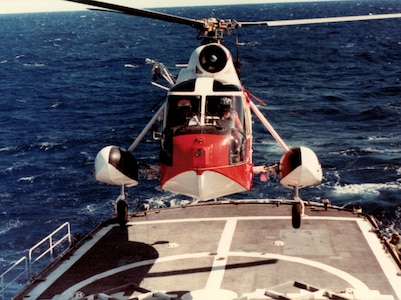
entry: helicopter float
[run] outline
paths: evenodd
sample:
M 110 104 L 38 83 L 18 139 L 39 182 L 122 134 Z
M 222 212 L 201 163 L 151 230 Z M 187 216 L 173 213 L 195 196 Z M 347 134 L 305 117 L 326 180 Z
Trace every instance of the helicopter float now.
M 256 174 L 260 174 L 262 180 L 270 173 L 279 174 L 281 185 L 294 190 L 294 202 L 292 210 L 292 224 L 295 229 L 300 227 L 304 204 L 298 193 L 298 189 L 319 184 L 322 179 L 322 169 L 316 154 L 310 149 L 304 146 L 291 148 L 285 143 L 254 102 L 260 100 L 242 85 L 239 74 L 241 64 L 222 43 L 223 35 L 245 26 L 280 26 L 393 18 L 400 18 L 401 14 L 388 14 L 292 20 L 245 22 L 219 19 L 214 17 L 197 20 L 153 11 L 122 6 L 102 1 L 86 0 L 66 0 L 91 6 L 101 10 L 138 16 L 192 26 L 197 30 L 197 37 L 202 44 L 194 50 L 187 64 L 183 66 L 176 79 L 162 63 L 154 62 L 152 84 L 167 91 L 166 99 L 133 143 L 127 150 L 116 146 L 107 146 L 98 153 L 95 163 L 95 179 L 101 182 L 121 186 L 121 193 L 116 202 L 117 219 L 122 226 L 127 220 L 127 206 L 124 188 L 138 185 L 139 166 L 132 153 L 145 135 L 154 128 L 156 122 L 162 119 L 162 127 L 160 131 L 160 166 L 158 170 L 162 189 L 191 197 L 197 200 L 209 200 L 252 189 L 252 182 Z M 279 162 L 271 165 L 255 166 L 252 157 L 252 113 L 256 116 L 270 133 L 284 152 Z M 157 82 L 157 78 L 164 78 L 170 86 L 163 86 Z

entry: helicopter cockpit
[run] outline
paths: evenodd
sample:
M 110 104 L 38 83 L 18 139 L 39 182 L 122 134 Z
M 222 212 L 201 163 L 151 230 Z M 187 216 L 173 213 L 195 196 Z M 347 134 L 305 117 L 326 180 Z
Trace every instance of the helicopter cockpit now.
M 245 127 L 243 108 L 241 96 L 222 95 L 216 96 L 206 96 L 203 100 L 201 96 L 193 96 L 171 95 L 168 102 L 167 121 L 166 127 L 173 127 L 176 135 L 189 133 L 202 132 L 221 134 L 225 134 L 225 131 L 234 129 L 243 131 Z M 209 127 L 207 126 L 214 126 L 215 128 Z M 191 127 L 193 126 L 201 126 L 199 127 Z
M 228 145 L 227 150 L 228 163 L 233 164 L 245 161 L 246 139 L 246 132 L 247 126 L 245 120 L 243 97 L 240 93 L 232 92 L 225 92 L 211 95 L 196 95 L 188 93 L 173 93 L 169 95 L 167 104 L 164 134 L 163 148 L 166 153 L 161 157 L 173 157 L 171 152 L 173 148 L 172 146 L 176 137 L 185 138 L 185 136 L 194 135 L 198 137 L 205 135 L 211 135 L 220 140 L 221 145 Z M 164 163 L 169 163 L 165 159 Z

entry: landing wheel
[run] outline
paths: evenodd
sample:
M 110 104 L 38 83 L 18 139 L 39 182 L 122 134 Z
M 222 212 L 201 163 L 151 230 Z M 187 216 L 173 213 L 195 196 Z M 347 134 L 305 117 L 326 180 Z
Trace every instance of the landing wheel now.
M 301 224 L 302 207 L 301 203 L 294 203 L 292 207 L 292 224 L 293 228 L 297 229 L 300 228 Z
M 125 226 L 127 222 L 128 218 L 128 205 L 126 201 L 124 200 L 118 200 L 117 204 L 116 205 L 117 215 L 117 219 L 120 226 Z

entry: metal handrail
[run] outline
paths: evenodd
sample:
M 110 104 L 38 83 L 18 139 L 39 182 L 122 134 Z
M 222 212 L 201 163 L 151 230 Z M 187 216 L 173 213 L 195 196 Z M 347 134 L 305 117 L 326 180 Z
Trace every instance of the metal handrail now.
M 65 222 L 65 223 L 58 227 L 58 228 L 35 245 L 29 250 L 28 258 L 29 272 L 32 277 L 33 273 L 32 270 L 32 265 L 38 261 L 42 258 L 47 254 L 50 253 L 51 258 L 52 257 L 54 248 L 58 246 L 60 244 L 67 239 L 68 239 L 69 244 L 71 244 L 71 235 L 70 224 L 69 222 Z M 49 248 L 48 248 L 37 257 L 33 260 L 32 255 L 33 251 L 48 241 L 49 245 Z M 54 242 L 53 239 L 54 235 L 58 233 L 60 231 L 65 228 L 66 226 L 67 228 L 67 233 L 61 237 L 58 241 Z
M 21 277 L 25 274 L 26 280 L 28 280 L 28 272 L 27 274 L 28 269 L 28 265 L 26 256 L 25 256 L 21 258 L 16 262 L 15 262 L 13 266 L 12 266 L 8 269 L 2 274 L 0 276 L 1 300 L 5 300 L 5 292 L 8 287 L 9 287 Z M 26 263 L 24 265 L 24 269 L 13 278 L 12 279 L 7 285 L 5 282 L 5 278 L 7 274 L 22 264 L 22 263 Z
M 29 277 L 33 278 L 32 265 L 49 253 L 52 258 L 54 249 L 63 242 L 68 239 L 68 245 L 71 246 L 71 231 L 69 222 L 65 222 L 50 234 L 35 245 L 29 250 L 29 255 L 21 258 L 17 261 L 8 269 L 0 275 L 0 299 L 5 300 L 5 292 L 8 288 L 25 274 L 27 282 L 30 278 Z M 14 270 L 18 267 L 21 267 L 22 262 L 24 265 L 24 269 L 13 277 L 11 280 L 6 283 L 6 275 Z M 34 250 L 41 246 L 48 241 L 49 246 L 46 250 L 40 253 L 34 260 L 32 256 Z M 54 241 L 54 235 L 66 228 L 68 232 L 65 234 L 56 241 Z M 61 256 L 68 249 L 64 249 L 58 256 Z

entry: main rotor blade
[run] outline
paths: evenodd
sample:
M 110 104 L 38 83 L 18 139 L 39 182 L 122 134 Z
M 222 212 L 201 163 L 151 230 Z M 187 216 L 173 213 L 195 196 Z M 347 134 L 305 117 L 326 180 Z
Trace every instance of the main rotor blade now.
M 66 1 L 78 3 L 92 6 L 101 8 L 115 12 L 118 12 L 130 15 L 138 16 L 147 18 L 156 19 L 169 22 L 187 25 L 197 28 L 203 28 L 204 24 L 203 20 L 198 20 L 187 18 L 177 16 L 143 9 L 140 9 L 123 6 L 105 2 L 93 0 L 66 0 Z
M 307 24 L 330 23 L 339 22 L 358 21 L 369 20 L 384 19 L 397 18 L 401 18 L 401 13 L 394 14 L 389 14 L 367 15 L 335 17 L 321 18 L 301 19 L 288 20 L 268 21 L 246 22 L 238 22 L 240 27 L 260 25 L 264 25 L 272 27 L 278 26 L 301 25 Z

